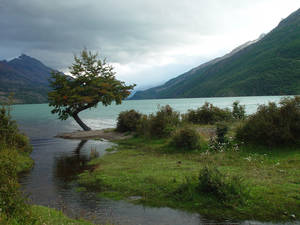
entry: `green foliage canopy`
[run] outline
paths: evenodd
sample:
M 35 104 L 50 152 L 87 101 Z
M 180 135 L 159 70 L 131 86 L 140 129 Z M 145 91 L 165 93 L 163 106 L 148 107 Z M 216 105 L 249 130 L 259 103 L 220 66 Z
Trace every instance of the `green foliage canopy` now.
M 51 113 L 58 113 L 60 119 L 65 120 L 70 116 L 74 118 L 85 131 L 90 129 L 81 125 L 82 121 L 78 121 L 79 118 L 77 114 L 86 109 L 97 106 L 100 101 L 105 106 L 110 105 L 114 100 L 117 104 L 121 104 L 122 100 L 129 96 L 131 91 L 135 85 L 125 85 L 125 83 L 116 79 L 115 77 L 115 73 L 112 66 L 107 63 L 105 59 L 104 60 L 98 59 L 98 55 L 84 49 L 81 53 L 80 57 L 74 56 L 74 63 L 69 68 L 72 76 L 67 76 L 59 72 L 52 72 L 52 78 L 50 81 L 50 86 L 54 89 L 48 93 L 49 105 L 54 107 Z

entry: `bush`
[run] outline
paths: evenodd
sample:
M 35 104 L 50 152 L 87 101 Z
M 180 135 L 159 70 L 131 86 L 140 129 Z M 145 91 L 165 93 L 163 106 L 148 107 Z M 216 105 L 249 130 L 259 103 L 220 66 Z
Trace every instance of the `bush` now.
M 120 113 L 117 119 L 117 125 L 116 130 L 120 132 L 135 131 L 136 131 L 140 121 L 142 114 L 139 113 L 134 110 L 129 110 L 131 111 L 124 111 Z
M 9 145 L 14 145 L 14 138 L 18 131 L 17 126 L 17 124 L 11 118 L 9 111 L 9 109 L 3 106 L 2 106 L 0 110 L 0 142 L 2 146 L 3 147 Z
M 218 122 L 216 128 L 217 141 L 220 143 L 225 143 L 226 139 L 225 135 L 226 135 L 228 131 L 228 127 L 227 124 L 226 124 L 223 122 Z
M 3 105 L 0 109 L 0 224 L 34 224 L 34 220 L 31 215 L 30 206 L 26 202 L 26 198 L 24 198 L 19 188 L 20 188 L 17 175 L 18 171 L 22 166 L 23 161 L 20 161 L 21 154 L 20 151 L 27 152 L 31 150 L 28 139 L 25 135 L 20 134 L 16 122 L 10 117 L 10 106 L 3 107 Z
M 247 143 L 266 145 L 270 146 L 274 146 L 291 145 L 300 144 L 300 97 L 296 97 L 292 98 L 283 98 L 280 102 L 278 107 L 273 101 L 267 105 L 260 105 L 256 113 L 250 116 L 246 121 L 244 125 L 237 129 L 236 138 L 240 141 Z
M 18 127 L 15 121 L 11 119 L 10 113 L 10 109 L 11 108 L 2 106 L 0 109 L 0 150 L 6 148 L 15 148 L 19 150 L 20 151 L 26 152 L 30 152 L 31 150 L 31 146 L 30 146 L 28 138 L 24 135 L 19 133 Z
M 185 150 L 192 150 L 196 149 L 200 147 L 200 136 L 198 132 L 193 128 L 187 126 L 176 130 L 172 137 L 171 144 L 174 146 L 179 148 L 183 148 Z
M 239 120 L 245 119 L 245 106 L 243 105 L 239 105 L 240 102 L 239 101 L 235 101 L 234 103 L 233 101 L 232 108 L 233 106 L 232 114 L 233 118 Z
M 154 116 L 154 114 L 152 114 L 148 117 L 149 121 L 150 133 L 151 136 L 161 137 L 165 137 L 171 134 L 175 129 L 180 122 L 180 114 L 172 109 L 169 105 L 167 105 L 159 108 L 159 109 Z
M 149 116 L 145 115 L 142 115 L 139 123 L 137 126 L 137 135 L 140 136 L 151 136 L 150 133 L 150 127 Z
M 3 149 L 0 153 L 0 212 L 2 215 L 0 215 L 0 222 L 3 214 L 4 219 L 8 221 L 15 221 L 15 224 L 33 224 L 33 219 L 31 216 L 30 205 L 26 204 L 26 200 L 19 189 L 19 185 L 17 179 L 17 169 L 16 165 L 17 165 L 16 159 L 18 154 L 16 150 L 11 150 Z
M 229 109 L 222 109 L 218 108 L 207 102 L 204 105 L 196 110 L 189 110 L 188 113 L 183 116 L 183 118 L 189 122 L 197 124 L 214 124 L 219 121 L 227 121 L 231 119 L 232 119 L 232 114 Z
M 241 177 L 235 176 L 231 177 L 227 177 L 223 174 L 216 168 L 212 168 L 204 167 L 200 172 L 198 179 L 199 183 L 197 188 L 200 193 L 204 194 L 208 194 L 218 199 L 219 201 L 224 202 L 238 201 L 242 203 L 247 199 L 248 195 L 248 188 L 244 185 Z
M 249 189 L 244 183 L 242 177 L 235 176 L 229 177 L 222 173 L 216 168 L 211 168 L 205 167 L 199 173 L 198 180 L 193 177 L 187 177 L 183 183 L 172 193 L 172 197 L 179 201 L 194 201 L 198 198 L 203 198 L 203 196 L 214 198 L 223 205 L 230 206 L 232 205 L 237 206 L 237 204 L 245 204 L 250 196 L 249 193 Z
M 169 135 L 174 131 L 180 122 L 180 114 L 172 109 L 169 105 L 165 105 L 167 106 L 160 107 L 156 114 L 144 115 L 141 117 L 140 122 L 137 128 L 137 134 L 142 135 L 150 137 L 159 137 L 159 138 L 168 136 Z

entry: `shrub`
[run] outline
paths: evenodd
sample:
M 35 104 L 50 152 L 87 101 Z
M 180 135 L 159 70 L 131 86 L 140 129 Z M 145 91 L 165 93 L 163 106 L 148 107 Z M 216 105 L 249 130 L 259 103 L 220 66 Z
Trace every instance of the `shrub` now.
M 194 201 L 199 198 L 203 198 L 203 196 L 214 198 L 219 202 L 224 205 L 228 206 L 240 204 L 245 204 L 250 196 L 249 193 L 250 189 L 246 186 L 242 178 L 237 176 L 233 176 L 229 177 L 222 173 L 216 168 L 211 168 L 205 167 L 199 173 L 198 180 L 193 177 L 187 177 L 183 183 L 172 193 L 172 197 L 179 201 Z
M 216 168 L 212 168 L 204 167 L 200 172 L 198 179 L 198 186 L 197 188 L 199 192 L 204 194 L 208 194 L 218 199 L 219 201 L 224 202 L 238 201 L 242 204 L 248 196 L 248 188 L 244 184 L 242 178 L 237 176 L 229 177 L 223 174 Z
M 267 105 L 260 105 L 256 113 L 252 115 L 246 120 L 244 125 L 237 129 L 236 138 L 240 141 L 247 143 L 258 144 L 273 146 L 290 145 L 299 144 L 300 138 L 300 97 L 295 97 L 293 98 L 283 98 L 280 102 L 278 107 L 273 101 Z
M 120 113 L 117 119 L 117 125 L 116 130 L 120 132 L 135 131 L 136 131 L 139 123 L 142 116 L 143 115 L 139 113 L 134 110 L 129 110 L 131 111 L 124 111 Z
M 20 186 L 18 182 L 17 171 L 18 173 L 21 165 L 22 168 L 22 162 L 17 160 L 20 158 L 20 151 L 27 152 L 31 150 L 29 143 L 28 138 L 21 134 L 19 132 L 16 122 L 11 118 L 10 113 L 10 109 L 9 105 L 5 107 L 3 105 L 0 109 L 0 224 L 34 224 L 34 220 L 31 214 L 30 206 L 26 203 L 26 199 L 19 190 Z
M 156 114 L 152 114 L 147 117 L 144 117 L 144 125 L 143 123 L 144 128 L 149 129 L 148 132 L 146 131 L 143 133 L 148 133 L 150 136 L 155 137 L 165 137 L 171 134 L 175 129 L 180 122 L 180 114 L 172 109 L 169 105 L 165 105 L 167 106 L 160 107 Z
M 0 142 L 3 147 L 9 145 L 14 145 L 14 138 L 18 131 L 16 123 L 11 118 L 9 108 L 2 106 L 0 110 Z
M 181 148 L 185 150 L 192 150 L 196 149 L 200 147 L 200 136 L 198 132 L 193 128 L 185 126 L 185 127 L 179 129 L 174 133 L 172 137 L 171 144 L 176 147 Z
M 217 141 L 220 143 L 225 143 L 226 139 L 226 137 L 225 136 L 228 131 L 228 127 L 226 123 L 222 122 L 218 122 L 216 128 Z
M 150 127 L 149 116 L 145 115 L 142 115 L 139 123 L 137 126 L 137 135 L 140 136 L 150 136 Z
M 26 152 L 30 152 L 31 150 L 31 146 L 30 146 L 28 138 L 24 135 L 19 133 L 18 127 L 16 123 L 11 117 L 10 113 L 10 109 L 11 108 L 2 106 L 0 109 L 0 150 L 6 148 L 16 148 L 21 151 Z
M 222 109 L 218 108 L 207 102 L 204 105 L 196 110 L 189 110 L 188 113 L 183 116 L 185 120 L 197 124 L 213 124 L 219 121 L 227 121 L 231 119 L 232 115 L 229 109 Z
M 197 181 L 196 177 L 185 177 L 183 183 L 178 186 L 175 191 L 171 193 L 170 197 L 173 198 L 174 198 L 178 201 L 195 201 L 196 198 L 197 200 L 197 195 L 199 195 L 198 191 L 197 190 Z
M 17 179 L 17 164 L 16 159 L 18 154 L 16 150 L 11 150 L 3 149 L 0 153 L 0 206 L 1 212 L 8 221 L 12 220 L 16 222 L 15 224 L 33 224 L 33 220 L 31 216 L 30 205 L 26 204 L 26 200 L 19 189 L 19 185 Z M 1 217 L 0 220 L 1 223 Z
M 240 102 L 238 101 L 234 101 L 236 102 L 233 102 L 232 106 L 233 108 L 232 113 L 232 117 L 235 119 L 240 120 L 245 119 L 245 106 L 243 105 L 239 105 Z

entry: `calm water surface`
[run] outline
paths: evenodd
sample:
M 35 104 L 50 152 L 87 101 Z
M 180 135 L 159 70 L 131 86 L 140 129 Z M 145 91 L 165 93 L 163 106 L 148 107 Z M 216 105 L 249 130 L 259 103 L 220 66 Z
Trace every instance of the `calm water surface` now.
M 134 225 L 142 224 L 161 225 L 193 225 L 208 224 L 216 222 L 203 218 L 201 215 L 168 208 L 152 208 L 135 205 L 122 201 L 114 201 L 97 197 L 94 192 L 82 193 L 77 191 L 76 175 L 86 169 L 87 163 L 91 156 L 91 152 L 97 151 L 99 155 L 108 154 L 105 150 L 114 144 L 106 141 L 94 141 L 64 140 L 53 137 L 58 133 L 79 130 L 78 126 L 73 120 L 59 121 L 56 116 L 50 113 L 51 110 L 47 104 L 36 104 L 34 105 L 17 105 L 13 107 L 12 117 L 17 120 L 21 130 L 29 136 L 34 149 L 31 155 L 35 162 L 35 165 L 31 172 L 23 176 L 20 181 L 25 192 L 29 193 L 31 199 L 34 204 L 44 205 L 61 209 L 67 214 L 74 217 L 84 217 L 89 219 L 96 223 L 100 223 L 111 222 L 115 224 Z M 206 101 L 223 108 L 232 106 L 233 101 L 238 100 L 245 105 L 247 113 L 251 113 L 255 112 L 258 104 L 265 104 L 271 101 L 279 102 L 280 97 L 257 97 L 180 99 L 127 101 L 124 101 L 122 105 L 114 105 L 106 107 L 101 106 L 81 113 L 81 117 L 88 125 L 94 129 L 101 129 L 115 126 L 117 115 L 122 111 L 132 109 L 148 114 L 156 111 L 158 107 L 168 104 L 178 111 L 183 113 L 190 109 L 195 109 L 201 106 Z M 263 224 L 256 221 L 245 221 L 238 224 Z M 233 221 L 223 221 L 218 224 L 233 224 Z

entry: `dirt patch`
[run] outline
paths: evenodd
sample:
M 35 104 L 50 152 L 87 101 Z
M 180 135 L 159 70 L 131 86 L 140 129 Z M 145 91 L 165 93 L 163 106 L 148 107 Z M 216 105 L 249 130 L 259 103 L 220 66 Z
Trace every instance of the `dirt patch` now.
M 105 139 L 111 141 L 115 140 L 119 140 L 129 138 L 133 135 L 131 135 L 126 134 L 117 132 L 112 129 L 104 129 L 100 130 L 82 131 L 76 131 L 68 133 L 62 133 L 57 135 L 56 137 L 68 139 L 77 139 L 81 140 L 98 139 Z

